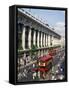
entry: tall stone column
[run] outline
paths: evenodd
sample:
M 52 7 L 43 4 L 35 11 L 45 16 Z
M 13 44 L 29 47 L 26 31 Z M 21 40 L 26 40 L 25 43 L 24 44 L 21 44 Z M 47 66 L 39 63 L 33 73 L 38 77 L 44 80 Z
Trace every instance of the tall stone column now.
M 38 31 L 37 40 L 37 45 L 39 48 L 39 33 Z
M 51 34 L 51 47 L 53 44 L 53 36 Z
M 52 47 L 54 44 L 53 40 L 54 42 L 54 36 L 52 36 Z
M 26 27 L 24 25 L 22 33 L 22 47 L 25 51 L 25 33 Z
M 45 48 L 47 45 L 47 39 L 46 41 L 47 37 L 45 33 Z
M 53 45 L 55 45 L 56 41 L 55 43 L 55 39 L 53 35 Z
M 48 46 L 50 46 L 50 35 L 48 35 Z
M 41 47 L 41 32 L 39 32 L 39 47 Z
M 28 39 L 28 45 L 30 49 L 31 47 L 31 28 L 29 28 L 29 32 Z
M 36 45 L 36 31 L 34 30 L 33 40 L 33 44 Z
M 42 46 L 42 36 L 43 36 L 41 31 L 41 48 Z
M 44 41 L 43 42 L 45 48 L 45 32 L 44 34 L 44 40 L 43 38 Z
M 46 44 L 48 47 L 48 34 L 45 36 L 47 36 L 46 39 L 47 44 Z

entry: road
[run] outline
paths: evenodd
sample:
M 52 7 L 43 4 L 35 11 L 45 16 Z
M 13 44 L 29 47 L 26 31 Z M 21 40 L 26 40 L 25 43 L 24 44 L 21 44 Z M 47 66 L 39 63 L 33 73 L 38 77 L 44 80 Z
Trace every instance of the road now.
M 52 74 L 53 74 L 52 79 L 54 80 L 59 79 L 63 79 L 64 77 L 64 73 L 65 69 L 64 71 L 65 63 L 65 51 L 64 50 L 60 51 L 56 56 L 55 54 L 53 61 Z M 63 78 L 61 78 L 62 75 Z
M 53 57 L 53 62 L 52 62 L 52 69 L 50 73 L 48 73 L 48 75 L 46 75 L 46 79 L 45 80 L 57 80 L 57 79 L 60 79 L 60 80 L 64 78 L 64 67 L 65 67 L 64 62 L 65 62 L 65 57 L 64 57 L 65 56 L 65 51 L 62 49 Z M 33 63 L 36 63 L 37 62 L 37 60 L 34 61 L 32 61 L 26 65 L 25 67 L 24 66 L 20 67 L 20 73 L 18 75 L 20 75 L 18 76 L 19 78 L 18 78 L 18 81 L 23 82 L 23 81 L 30 81 L 33 80 L 33 72 L 32 73 Z M 41 78 L 40 80 L 42 80 Z M 20 74 L 20 73 L 22 73 Z M 48 77 L 47 77 L 48 76 Z

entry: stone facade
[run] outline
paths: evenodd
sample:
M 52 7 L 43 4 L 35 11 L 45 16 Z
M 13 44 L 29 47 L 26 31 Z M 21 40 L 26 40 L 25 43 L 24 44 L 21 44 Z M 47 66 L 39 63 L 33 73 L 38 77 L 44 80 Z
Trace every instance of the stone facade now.
M 48 26 L 44 24 L 40 21 L 28 13 L 26 12 L 22 9 L 18 8 L 18 40 L 21 40 L 17 42 L 19 43 L 18 47 L 19 45 L 18 50 L 20 51 L 24 51 L 22 52 L 27 51 L 29 51 L 34 44 L 36 46 L 40 56 L 41 55 L 42 55 L 47 52 L 47 48 L 54 47 L 60 45 L 61 45 L 60 40 L 61 40 L 61 36 L 58 34 Z

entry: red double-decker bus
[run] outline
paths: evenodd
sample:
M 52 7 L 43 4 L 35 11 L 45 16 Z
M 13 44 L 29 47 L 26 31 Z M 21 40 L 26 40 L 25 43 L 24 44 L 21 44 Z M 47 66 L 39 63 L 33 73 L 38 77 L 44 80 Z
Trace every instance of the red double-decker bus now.
M 33 69 L 33 70 L 38 73 L 38 71 L 40 75 L 37 76 L 41 76 L 38 78 L 45 79 L 46 79 L 46 76 L 48 73 L 52 68 L 52 59 L 53 59 L 51 55 L 47 54 L 49 55 L 45 55 L 41 57 L 39 57 L 37 64 L 36 62 L 36 67 L 38 67 Z
M 49 55 L 53 56 L 56 55 L 57 51 L 57 49 L 53 49 L 49 50 L 48 54 L 49 52 Z

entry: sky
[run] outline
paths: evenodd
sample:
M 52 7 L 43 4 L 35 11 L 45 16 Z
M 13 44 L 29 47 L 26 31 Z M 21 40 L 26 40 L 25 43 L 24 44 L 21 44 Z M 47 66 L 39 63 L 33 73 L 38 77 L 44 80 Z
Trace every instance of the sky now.
M 55 10 L 39 9 L 35 9 L 25 8 L 23 9 L 28 12 L 37 18 L 46 23 L 50 25 L 49 26 L 55 29 L 55 33 L 56 32 L 61 35 L 64 36 L 65 36 L 65 11 Z

